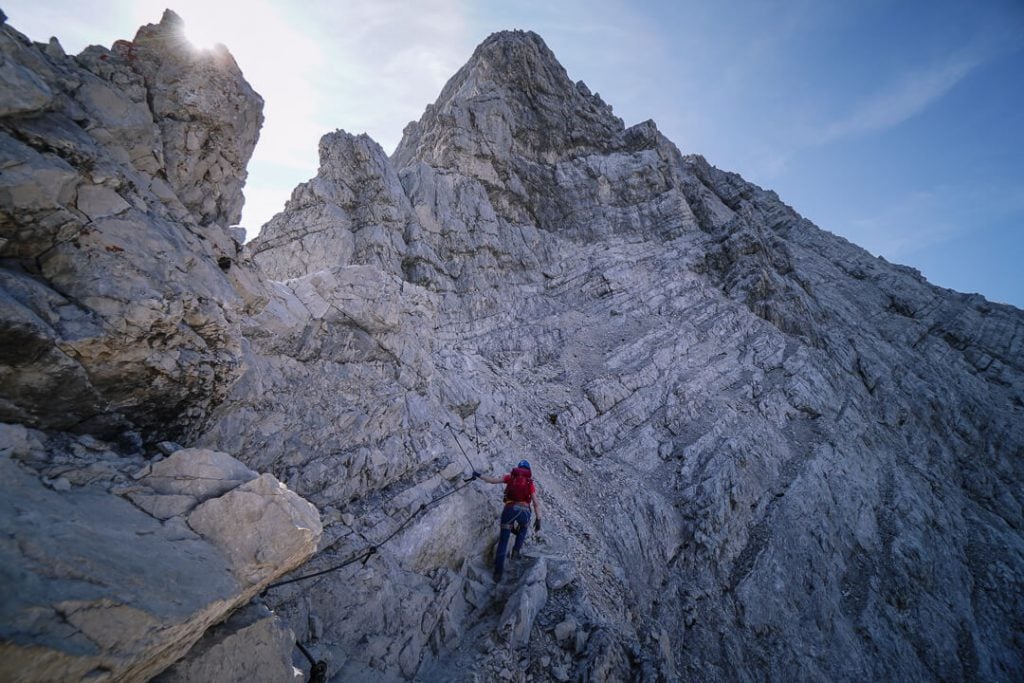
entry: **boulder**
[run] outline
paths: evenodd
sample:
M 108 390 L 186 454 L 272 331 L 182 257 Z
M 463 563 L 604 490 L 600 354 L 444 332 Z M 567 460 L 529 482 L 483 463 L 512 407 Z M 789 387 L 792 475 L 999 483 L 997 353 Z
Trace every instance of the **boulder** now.
M 290 491 L 270 474 L 264 474 L 200 505 L 188 515 L 187 522 L 192 529 L 222 550 L 230 562 L 236 577 L 246 585 L 255 585 L 268 582 L 268 578 L 291 570 L 301 564 L 315 551 L 322 529 L 317 508 Z
M 59 491 L 46 488 L 35 473 L 6 455 L 0 457 L 0 534 L 6 540 L 0 544 L 6 596 L 0 609 L 0 679 L 15 681 L 106 679 L 113 680 L 147 680 L 183 656 L 211 625 L 221 621 L 252 598 L 267 583 L 312 555 L 321 529 L 314 509 L 268 476 L 248 482 L 244 506 L 229 500 L 217 507 L 218 524 L 198 524 L 198 533 L 179 523 L 161 521 L 104 488 L 89 484 Z M 242 529 L 247 539 L 259 538 L 258 558 L 240 552 L 234 538 L 219 534 L 217 529 Z M 177 471 L 180 478 L 189 476 L 186 459 Z M 233 493 L 207 499 L 207 506 Z M 291 527 L 285 518 L 298 510 Z M 192 477 L 203 477 L 203 467 L 198 467 Z
M 518 583 L 504 608 L 498 623 L 498 631 L 512 647 L 524 647 L 528 645 L 535 619 L 544 607 L 548 597 L 548 591 L 546 583 L 547 563 L 545 559 L 539 558 Z
M 258 477 L 259 475 L 228 454 L 201 448 L 189 448 L 176 451 L 166 458 L 150 466 L 148 474 L 139 479 L 139 483 L 162 495 L 189 496 L 201 501 L 221 495 L 242 484 Z

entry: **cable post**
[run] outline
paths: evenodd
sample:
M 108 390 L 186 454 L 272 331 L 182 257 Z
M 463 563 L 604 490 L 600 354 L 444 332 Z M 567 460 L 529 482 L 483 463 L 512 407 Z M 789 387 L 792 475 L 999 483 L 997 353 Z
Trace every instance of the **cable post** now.
M 449 429 L 455 439 L 456 442 L 464 456 L 467 462 L 470 466 L 472 471 L 477 471 L 477 469 L 470 459 L 453 428 L 451 426 L 449 422 L 446 422 L 445 426 Z

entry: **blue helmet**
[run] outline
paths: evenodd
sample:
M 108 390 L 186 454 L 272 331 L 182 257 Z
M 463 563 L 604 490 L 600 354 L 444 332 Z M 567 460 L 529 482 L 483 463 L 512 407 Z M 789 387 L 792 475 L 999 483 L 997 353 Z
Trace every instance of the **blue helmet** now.
M 531 469 L 530 463 L 526 460 L 524 459 L 519 462 L 517 466 L 518 467 L 522 468 Z

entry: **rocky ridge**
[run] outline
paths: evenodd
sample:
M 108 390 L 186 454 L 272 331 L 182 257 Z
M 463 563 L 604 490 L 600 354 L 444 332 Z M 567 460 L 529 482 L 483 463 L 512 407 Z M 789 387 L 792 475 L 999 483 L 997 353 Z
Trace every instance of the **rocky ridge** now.
M 541 678 L 874 678 L 1011 677 L 1019 668 L 1012 625 L 1021 605 L 984 598 L 1020 581 L 1019 505 L 1012 491 L 1020 479 L 1020 312 L 933 287 L 912 270 L 886 263 L 808 223 L 775 196 L 694 156 L 683 156 L 649 121 L 627 129 L 581 84 L 572 84 L 537 35 L 505 32 L 488 38 L 405 136 L 391 159 L 412 210 L 401 210 L 404 278 L 436 296 L 432 332 L 415 323 L 409 333 L 432 344 L 433 440 L 445 440 L 437 424 L 450 418 L 497 463 L 531 454 L 551 508 L 551 526 L 507 599 L 528 604 L 494 612 L 490 601 L 473 602 L 487 583 L 479 546 L 462 571 L 472 624 L 490 625 L 451 644 L 432 644 L 424 680 L 460 669 Z M 313 587 L 295 616 L 320 611 L 325 651 L 349 654 L 379 627 L 358 607 L 368 596 L 343 597 L 330 587 Z M 301 254 L 301 230 L 288 248 L 288 287 L 315 277 L 330 253 Z M 383 632 L 396 649 L 361 657 L 381 676 L 411 676 L 416 669 Z M 276 223 L 301 219 L 289 206 L 251 246 L 261 263 L 284 267 L 271 244 Z M 403 603 L 405 588 L 380 586 L 374 606 Z M 554 590 L 536 578 L 552 561 L 564 569 Z M 355 529 L 365 529 L 362 512 L 370 497 L 350 501 Z M 408 428 L 399 421 L 373 428 L 378 440 Z M 319 483 L 297 479 L 296 488 L 317 500 Z M 406 475 L 380 490 L 422 488 Z M 386 206 L 405 206 L 392 180 Z M 463 518 L 464 525 L 495 516 L 492 508 Z M 375 266 L 373 260 L 347 257 L 341 267 Z M 525 643 L 514 623 L 536 625 Z M 330 482 L 352 474 L 335 466 Z M 356 171 L 339 184 L 355 185 Z
M 266 600 L 339 680 L 358 680 L 1019 679 L 1024 565 L 1021 504 L 1024 317 L 1019 310 L 931 286 L 913 270 L 887 263 L 810 224 L 771 193 L 678 150 L 650 121 L 627 128 L 585 84 L 572 82 L 539 37 L 525 31 L 496 33 L 482 44 L 388 158 L 372 140 L 338 131 L 321 140 L 321 169 L 244 250 L 230 236 L 237 187 L 218 176 L 243 168 L 259 117 L 213 98 L 197 107 L 171 92 L 146 123 L 139 89 L 167 88 L 160 76 L 218 68 L 215 84 L 231 99 L 258 107 L 229 56 L 175 57 L 158 70 L 133 52 L 169 44 L 145 28 L 130 48 L 65 58 L 54 44 L 34 46 L 4 26 L 3 173 L 0 177 L 3 246 L 4 420 L 39 430 L 39 439 L 114 439 L 140 467 L 156 441 L 172 438 L 205 450 L 185 454 L 227 451 L 264 474 L 233 489 L 278 479 L 318 506 L 325 524 L 318 554 L 302 571 L 326 569 L 375 547 L 366 561 L 271 591 Z M 501 586 L 491 584 L 488 564 L 500 501 L 480 483 L 464 486 L 464 446 L 477 469 L 499 471 L 524 455 L 533 462 L 545 507 L 544 526 Z M 54 447 L 11 465 L 75 496 L 88 468 L 61 469 Z M 109 493 L 152 515 L 192 516 L 192 497 L 114 487 Z M 129 131 L 74 113 L 95 87 L 127 111 L 136 102 L 139 122 Z M 225 635 L 212 633 L 189 657 L 230 661 Z M 221 552 L 243 567 L 254 546 Z M 138 140 L 156 141 L 173 152 L 145 155 Z M 106 210 L 137 227 L 131 242 Z M 89 153 L 117 173 L 96 176 Z M 59 385 L 63 412 L 45 402 Z M 212 514 L 203 530 L 221 538 Z

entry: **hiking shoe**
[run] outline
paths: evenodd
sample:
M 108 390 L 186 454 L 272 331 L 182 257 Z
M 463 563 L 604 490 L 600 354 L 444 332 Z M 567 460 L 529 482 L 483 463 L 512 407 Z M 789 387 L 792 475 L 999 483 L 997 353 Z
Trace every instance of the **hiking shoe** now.
M 516 560 L 520 557 L 520 551 L 514 549 L 511 553 L 511 560 L 515 561 Z

